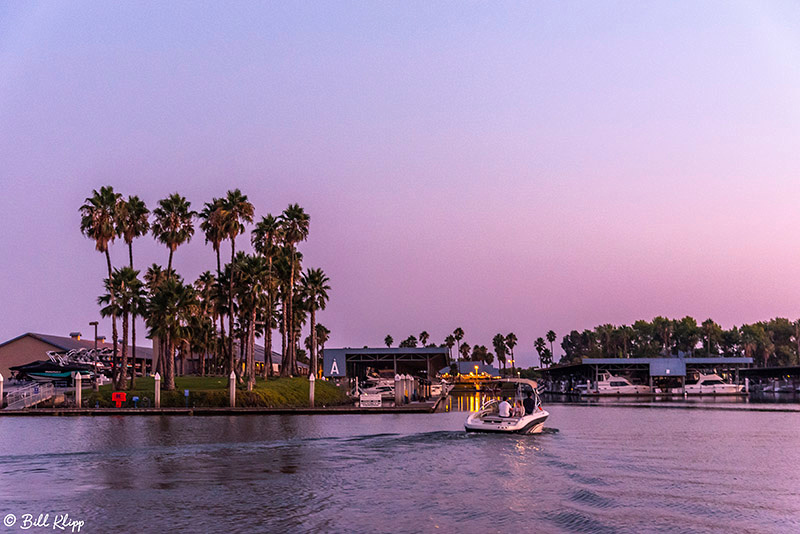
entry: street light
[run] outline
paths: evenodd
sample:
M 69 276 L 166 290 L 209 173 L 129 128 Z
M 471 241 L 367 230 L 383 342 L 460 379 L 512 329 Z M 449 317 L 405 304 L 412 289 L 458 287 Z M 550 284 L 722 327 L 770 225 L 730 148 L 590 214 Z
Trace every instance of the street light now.
M 478 367 L 480 366 L 476 365 L 474 366 L 475 370 L 475 375 L 477 378 L 478 374 Z

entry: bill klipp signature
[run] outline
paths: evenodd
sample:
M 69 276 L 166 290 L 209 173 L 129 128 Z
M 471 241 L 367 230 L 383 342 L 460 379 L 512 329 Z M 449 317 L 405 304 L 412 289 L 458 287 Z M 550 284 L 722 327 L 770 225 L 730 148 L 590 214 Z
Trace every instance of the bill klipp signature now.
M 80 532 L 85 523 L 84 521 L 70 517 L 68 513 L 60 514 L 53 514 L 52 519 L 49 513 L 35 515 L 27 513 L 22 514 L 18 516 L 12 513 L 7 513 L 2 520 L 5 527 L 16 528 L 21 530 L 40 529 L 45 529 L 59 531 Z

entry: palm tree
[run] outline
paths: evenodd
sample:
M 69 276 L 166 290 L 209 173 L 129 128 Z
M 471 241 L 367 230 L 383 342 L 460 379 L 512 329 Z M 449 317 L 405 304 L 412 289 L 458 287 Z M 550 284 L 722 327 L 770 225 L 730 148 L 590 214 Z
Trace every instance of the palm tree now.
M 217 314 L 216 298 L 217 284 L 217 278 L 209 271 L 204 271 L 197 279 L 194 284 L 195 289 L 200 299 L 200 304 L 198 312 L 198 319 L 194 323 L 194 330 L 202 332 L 203 336 L 202 344 L 203 350 L 200 354 L 201 358 L 200 367 L 200 372 L 201 376 L 205 376 L 206 366 L 206 357 L 211 345 L 210 341 L 207 335 L 209 332 L 204 320 L 208 319 L 211 324 L 211 334 L 213 337 Z
M 193 218 L 198 214 L 190 209 L 191 203 L 184 197 L 176 192 L 166 198 L 159 201 L 159 206 L 153 210 L 154 220 L 152 224 L 152 232 L 157 240 L 168 247 L 169 253 L 167 272 L 171 272 L 173 255 L 179 245 L 189 242 L 194 233 Z
M 129 196 L 127 201 L 122 200 L 118 204 L 119 211 L 116 223 L 117 231 L 128 245 L 129 259 L 129 268 L 134 269 L 132 246 L 133 239 L 146 235 L 150 229 L 149 212 L 144 202 L 137 196 Z M 136 319 L 139 313 L 140 306 L 134 305 L 131 310 L 131 356 L 134 363 L 134 370 L 132 374 L 131 387 L 135 384 L 136 340 Z
M 238 299 L 242 315 L 240 323 L 246 326 L 245 344 L 246 352 L 247 390 L 251 392 L 255 384 L 255 334 L 257 313 L 263 309 L 266 298 L 266 288 L 268 280 L 268 266 L 265 258 L 260 255 L 246 255 L 241 253 L 237 256 L 235 267 L 239 274 L 237 281 Z
M 117 235 L 116 219 L 118 214 L 118 208 L 121 198 L 121 194 L 115 193 L 112 186 L 102 186 L 99 191 L 93 189 L 93 196 L 85 198 L 85 202 L 79 209 L 81 216 L 81 232 L 95 241 L 96 250 L 106 255 L 108 279 L 112 279 L 112 267 L 110 258 L 109 247 Z M 117 364 L 117 344 L 118 336 L 116 320 L 116 315 L 112 313 L 112 342 L 114 363 Z
M 309 231 L 309 224 L 310 218 L 298 204 L 292 204 L 287 207 L 280 216 L 280 221 L 284 246 L 287 248 L 291 257 L 289 263 L 289 278 L 284 299 L 284 305 L 288 322 L 285 328 L 288 332 L 294 332 L 293 322 L 294 316 L 292 309 L 293 303 L 296 252 L 295 245 L 307 239 Z M 290 344 L 287 348 L 281 372 L 281 376 L 288 376 L 293 371 L 295 363 L 293 344 Z
M 143 285 L 138 278 L 139 272 L 129 267 L 124 267 L 120 269 L 115 269 L 110 279 L 105 279 L 106 294 L 98 297 L 98 304 L 105 305 L 101 310 L 101 315 L 105 317 L 115 315 L 122 316 L 122 361 L 120 367 L 115 373 L 116 382 L 115 384 L 118 389 L 127 389 L 128 347 L 128 327 L 132 309 L 138 306 L 142 297 Z M 133 372 L 135 376 L 135 359 L 134 359 Z
M 540 367 L 550 366 L 549 365 L 545 356 L 544 356 L 546 348 L 545 342 L 544 338 L 540 337 L 535 340 L 534 345 L 535 349 L 536 349 L 540 359 Z
M 265 344 L 265 361 L 264 378 L 272 375 L 272 316 L 275 305 L 278 282 L 273 263 L 280 252 L 280 243 L 282 238 L 280 221 L 271 214 L 267 214 L 256 225 L 252 233 L 251 241 L 256 251 L 267 258 L 269 279 L 267 291 L 267 304 L 264 316 L 270 318 L 268 324 L 265 328 L 266 339 Z
M 164 359 L 165 389 L 170 390 L 175 390 L 175 350 L 183 344 L 188 337 L 187 330 L 197 304 L 196 295 L 191 285 L 185 285 L 179 276 L 172 274 L 155 287 L 148 304 L 147 315 L 147 322 L 150 332 L 150 336 L 158 336 L 163 342 L 164 349 L 163 353 Z
M 331 334 L 330 330 L 321 323 L 316 323 L 316 330 L 317 344 L 318 342 L 320 356 L 324 358 L 324 348 Z
M 390 348 L 392 345 L 394 341 L 391 335 L 387 335 L 384 340 L 385 345 L 386 343 L 387 348 Z
M 514 357 L 514 348 L 518 342 L 517 337 L 512 331 L 506 337 L 505 343 L 509 350 L 511 358 L 512 368 L 512 375 L 514 374 L 515 368 L 516 363 Z
M 550 350 L 551 358 L 554 353 L 553 350 L 553 344 L 557 338 L 556 334 L 553 330 L 549 330 L 546 334 L 546 338 L 550 345 Z
M 327 292 L 332 288 L 326 284 L 330 281 L 321 269 L 308 269 L 303 275 L 301 281 L 301 292 L 310 313 L 311 343 L 311 350 L 310 357 L 311 361 L 310 370 L 310 374 L 316 377 L 317 373 L 317 356 L 316 321 L 315 314 L 317 310 L 324 310 L 329 297 Z
M 254 208 L 245 195 L 238 189 L 228 191 L 226 197 L 222 200 L 221 205 L 217 211 L 223 233 L 231 242 L 231 265 L 234 266 L 235 254 L 235 240 L 238 235 L 244 232 L 245 228 L 243 222 L 253 222 Z M 233 349 L 233 324 L 234 320 L 233 307 L 233 290 L 236 273 L 235 267 L 231 272 L 231 276 L 229 280 L 229 327 L 231 334 L 228 345 L 229 355 L 229 361 L 232 371 L 235 367 L 235 357 Z
M 467 360 L 469 356 L 471 349 L 470 345 L 466 343 L 462 343 L 459 348 L 459 351 L 462 357 L 462 360 Z
M 224 200 L 219 198 L 213 198 L 211 202 L 205 204 L 199 215 L 201 219 L 200 228 L 204 232 L 206 244 L 211 243 L 216 256 L 217 283 L 220 283 L 222 273 L 221 264 L 221 256 L 220 247 L 222 242 L 225 238 L 224 226 L 221 214 Z M 224 355 L 225 349 L 225 334 L 224 317 L 220 312 L 219 317 L 220 339 L 219 347 Z M 218 290 L 218 296 L 222 293 Z M 219 305 L 215 309 L 219 311 Z
M 498 362 L 502 364 L 504 375 L 505 373 L 505 369 L 506 359 L 505 355 L 507 346 L 506 341 L 506 337 L 499 333 L 494 336 L 492 341 L 494 349 L 498 359 Z
M 426 331 L 422 331 L 419 336 L 419 341 L 422 347 L 423 347 L 427 346 L 427 342 L 430 337 L 429 333 Z
M 445 338 L 444 343 L 448 348 L 448 366 L 452 360 L 452 350 L 456 342 L 455 337 L 451 334 Z
M 461 351 L 460 344 L 461 338 L 462 340 L 464 336 L 464 332 L 461 327 L 457 327 L 453 332 L 453 336 L 455 340 L 455 344 L 459 347 L 459 352 L 463 354 L 463 351 Z

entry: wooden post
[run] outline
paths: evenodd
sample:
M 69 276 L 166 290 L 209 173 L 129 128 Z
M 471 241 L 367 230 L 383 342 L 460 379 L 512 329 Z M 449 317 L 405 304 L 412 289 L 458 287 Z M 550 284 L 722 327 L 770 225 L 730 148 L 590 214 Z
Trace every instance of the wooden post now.
M 311 408 L 315 408 L 315 376 L 313 372 L 309 376 L 309 404 Z
M 161 408 L 161 376 L 157 371 L 154 377 L 155 383 L 154 404 L 154 408 Z
M 82 405 L 82 378 L 80 372 L 76 372 L 74 377 L 75 395 L 75 402 L 77 407 L 80 408 Z
M 229 378 L 229 391 L 230 407 L 232 408 L 236 406 L 236 375 L 234 371 L 231 371 Z

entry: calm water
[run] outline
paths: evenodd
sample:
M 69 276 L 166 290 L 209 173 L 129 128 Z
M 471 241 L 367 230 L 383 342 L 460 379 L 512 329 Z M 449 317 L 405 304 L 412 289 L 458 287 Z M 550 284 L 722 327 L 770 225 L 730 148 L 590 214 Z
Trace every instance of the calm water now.
M 13 513 L 18 522 L 4 531 L 19 533 L 22 515 L 50 513 L 50 527 L 32 528 L 27 532 L 51 531 L 56 512 L 86 522 L 80 532 L 680 532 L 800 532 L 800 413 L 550 405 L 549 431 L 541 435 L 520 437 L 468 434 L 463 431 L 464 412 L 421 415 L 165 417 L 0 418 L 0 518 Z

